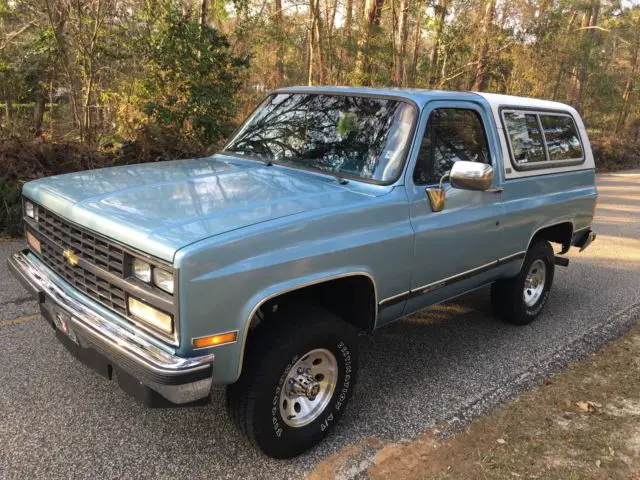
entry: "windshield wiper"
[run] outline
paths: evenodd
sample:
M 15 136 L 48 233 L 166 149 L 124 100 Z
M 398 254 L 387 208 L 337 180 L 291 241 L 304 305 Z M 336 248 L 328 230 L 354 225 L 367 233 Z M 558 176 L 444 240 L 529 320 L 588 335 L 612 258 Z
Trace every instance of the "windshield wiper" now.
M 340 185 L 345 185 L 349 183 L 349 180 L 338 173 L 328 170 L 312 166 L 303 167 L 303 168 L 310 169 L 314 171 L 319 173 L 333 176 L 337 180 Z M 295 168 L 296 163 L 308 164 L 312 163 L 313 159 L 300 157 L 294 158 L 290 157 L 286 159 L 278 159 L 276 163 L 286 164 Z
M 332 174 L 336 179 L 339 183 L 341 185 L 345 185 L 349 183 L 349 181 L 347 178 L 343 177 L 338 174 Z
M 232 153 L 248 154 L 250 156 L 262 161 L 265 166 L 272 166 L 273 162 L 271 159 L 263 157 L 260 153 L 253 151 L 255 150 L 240 148 L 236 148 L 238 149 L 224 150 L 221 152 L 223 153 L 227 152 Z

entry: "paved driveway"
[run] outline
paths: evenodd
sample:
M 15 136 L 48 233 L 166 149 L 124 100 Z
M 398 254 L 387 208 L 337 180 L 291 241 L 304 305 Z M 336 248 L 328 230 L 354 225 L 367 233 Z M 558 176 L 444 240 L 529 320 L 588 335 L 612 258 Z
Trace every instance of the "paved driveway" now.
M 486 289 L 407 319 L 362 339 L 361 378 L 351 405 L 341 424 L 325 443 L 297 459 L 282 461 L 269 460 L 246 446 L 231 425 L 223 408 L 224 390 L 216 389 L 210 407 L 160 410 L 145 410 L 117 388 L 73 359 L 55 339 L 50 328 L 37 318 L 37 306 L 0 265 L 0 477 L 15 478 L 224 478 L 298 478 L 314 470 L 321 475 L 333 470 L 346 479 L 363 473 L 384 443 L 412 438 L 436 423 L 455 427 L 516 394 L 549 373 L 578 358 L 619 333 L 640 315 L 640 171 L 599 176 L 600 197 L 595 226 L 599 239 L 584 253 L 571 252 L 569 269 L 557 267 L 554 288 L 545 315 L 533 325 L 518 328 L 502 324 L 492 318 Z M 22 242 L 0 243 L 0 260 L 22 246 Z

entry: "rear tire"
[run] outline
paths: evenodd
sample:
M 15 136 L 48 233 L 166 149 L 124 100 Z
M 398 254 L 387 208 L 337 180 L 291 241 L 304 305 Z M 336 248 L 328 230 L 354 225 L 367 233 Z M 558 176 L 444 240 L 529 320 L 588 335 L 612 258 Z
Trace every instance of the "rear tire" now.
M 242 434 L 255 446 L 268 456 L 279 459 L 290 458 L 300 454 L 323 440 L 342 415 L 355 385 L 357 368 L 357 335 L 354 327 L 324 309 L 311 306 L 296 306 L 282 312 L 280 316 L 253 332 L 246 349 L 243 372 L 239 380 L 227 388 L 227 408 L 230 416 Z
M 495 316 L 506 322 L 518 325 L 526 325 L 534 321 L 541 313 L 548 300 L 554 276 L 554 252 L 548 241 L 540 240 L 532 244 L 525 257 L 520 272 L 516 277 L 496 281 L 491 288 L 491 298 L 493 311 Z

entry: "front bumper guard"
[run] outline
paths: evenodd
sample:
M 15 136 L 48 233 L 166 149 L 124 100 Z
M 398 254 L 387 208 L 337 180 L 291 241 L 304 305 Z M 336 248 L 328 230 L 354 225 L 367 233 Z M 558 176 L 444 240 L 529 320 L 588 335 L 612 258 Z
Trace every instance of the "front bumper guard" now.
M 50 303 L 67 314 L 71 328 L 79 339 L 79 350 L 93 349 L 111 365 L 121 370 L 174 404 L 190 403 L 208 397 L 213 381 L 212 375 L 214 358 L 213 354 L 185 358 L 176 355 L 155 345 L 146 334 L 133 328 L 127 328 L 105 319 L 99 312 L 68 294 L 52 280 L 52 273 L 47 267 L 37 264 L 29 258 L 32 254 L 26 251 L 14 253 L 8 260 L 9 269 L 26 288 L 38 297 L 43 315 L 52 316 Z

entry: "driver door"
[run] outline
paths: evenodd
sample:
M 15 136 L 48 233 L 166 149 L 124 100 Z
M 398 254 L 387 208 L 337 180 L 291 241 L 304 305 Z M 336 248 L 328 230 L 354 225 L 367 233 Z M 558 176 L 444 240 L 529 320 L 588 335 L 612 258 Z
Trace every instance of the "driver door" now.
M 495 267 L 504 250 L 500 223 L 502 212 L 498 155 L 500 151 L 491 127 L 491 118 L 481 106 L 472 102 L 446 102 L 429 102 L 423 116 L 422 141 L 412 172 L 407 182 L 410 205 L 410 219 L 415 232 L 414 265 L 411 284 L 411 294 L 405 308 L 405 313 L 412 312 L 482 285 L 495 278 Z M 454 189 L 445 181 L 446 199 L 444 210 L 433 213 L 425 191 L 427 187 L 436 187 L 442 176 L 448 172 L 453 164 L 459 160 L 488 163 L 494 167 L 493 191 L 474 191 Z

